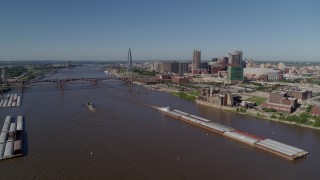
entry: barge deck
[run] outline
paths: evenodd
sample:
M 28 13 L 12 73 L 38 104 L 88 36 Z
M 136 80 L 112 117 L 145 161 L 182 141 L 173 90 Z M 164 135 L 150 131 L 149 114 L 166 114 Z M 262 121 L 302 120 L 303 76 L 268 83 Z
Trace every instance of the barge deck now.
M 23 156 L 23 132 L 24 128 L 23 117 L 19 115 L 16 119 L 16 122 L 12 122 L 12 118 L 11 116 L 7 116 L 4 123 L 1 134 L 0 135 L 0 160 L 10 159 L 19 157 Z
M 173 110 L 168 107 L 160 107 L 159 110 L 170 116 L 178 119 L 198 126 L 217 133 L 229 138 L 242 142 L 256 148 L 261 149 L 282 157 L 287 159 L 292 160 L 298 159 L 306 156 L 309 154 L 307 151 L 282 143 L 274 140 L 268 139 L 254 135 L 248 133 L 243 131 L 237 130 L 231 127 L 226 126 L 218 123 L 213 122 L 210 120 L 193 115 L 187 113 L 182 111 L 177 110 Z

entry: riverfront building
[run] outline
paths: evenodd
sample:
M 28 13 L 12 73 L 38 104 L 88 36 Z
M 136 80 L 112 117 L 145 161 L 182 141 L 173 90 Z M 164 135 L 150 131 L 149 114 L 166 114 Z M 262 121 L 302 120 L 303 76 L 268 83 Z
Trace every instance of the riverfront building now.
M 313 106 L 311 110 L 310 114 L 314 116 L 320 116 L 320 107 L 318 106 Z
M 305 90 L 303 91 L 288 91 L 287 93 L 289 96 L 297 98 L 297 100 L 301 102 L 302 101 L 304 101 L 308 99 L 312 98 L 312 91 Z
M 262 107 L 266 109 L 273 109 L 280 112 L 291 113 L 297 108 L 297 98 L 292 97 L 288 96 L 287 92 L 274 91 L 269 94 L 269 101 L 262 104 Z

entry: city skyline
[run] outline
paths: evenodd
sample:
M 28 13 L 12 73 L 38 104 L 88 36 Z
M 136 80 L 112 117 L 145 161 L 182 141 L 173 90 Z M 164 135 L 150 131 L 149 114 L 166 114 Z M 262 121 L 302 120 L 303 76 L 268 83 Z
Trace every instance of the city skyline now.
M 239 2 L 227 1 L 209 1 L 205 0 L 195 3 L 191 1 L 148 1 L 142 0 L 133 2 L 124 0 L 125 1 L 70 1 L 66 2 L 62 1 L 47 2 L 37 1 L 18 1 L 2 2 L 0 8 L 0 19 L 2 23 L 0 29 L 1 38 L 0 45 L 0 61 L 21 60 L 98 60 L 102 61 L 121 60 L 126 60 L 128 48 L 132 49 L 133 60 L 192 60 L 192 49 L 201 49 L 202 60 L 209 60 L 214 57 L 219 58 L 225 56 L 229 53 L 239 50 L 244 52 L 243 59 L 248 58 L 256 60 L 303 61 L 320 61 L 320 24 L 319 20 L 320 12 L 316 10 L 320 3 L 314 0 L 304 1 L 275 1 L 259 2 L 247 0 Z

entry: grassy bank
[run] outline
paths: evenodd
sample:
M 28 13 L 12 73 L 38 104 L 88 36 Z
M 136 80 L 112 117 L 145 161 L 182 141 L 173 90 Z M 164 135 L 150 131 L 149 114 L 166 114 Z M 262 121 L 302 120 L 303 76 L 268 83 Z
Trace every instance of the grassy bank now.
M 183 92 L 171 92 L 172 95 L 179 97 L 185 100 L 191 101 L 195 101 L 196 100 L 196 96 L 195 95 Z
M 254 96 L 246 100 L 247 101 L 254 102 L 258 105 L 260 105 L 266 101 L 268 99 L 264 97 L 260 97 Z

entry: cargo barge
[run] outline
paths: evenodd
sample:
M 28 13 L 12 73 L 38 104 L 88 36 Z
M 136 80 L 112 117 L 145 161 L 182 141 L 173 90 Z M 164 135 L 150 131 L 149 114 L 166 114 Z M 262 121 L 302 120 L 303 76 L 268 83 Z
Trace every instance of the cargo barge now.
M 309 153 L 306 151 L 274 140 L 273 140 L 253 135 L 243 131 L 237 130 L 233 128 L 213 122 L 210 120 L 204 118 L 189 114 L 185 112 L 177 110 L 173 110 L 168 107 L 159 107 L 158 109 L 166 114 L 170 116 L 181 120 L 201 127 L 211 131 L 215 132 L 224 136 L 244 143 L 256 148 L 264 150 L 280 156 L 287 159 L 292 160 L 298 159 L 307 156 Z
M 5 99 L 0 99 L 0 108 L 15 107 L 20 107 L 21 105 L 21 96 L 20 96 L 16 94 L 8 94 Z
M 15 158 L 23 156 L 22 146 L 23 144 L 23 134 L 24 128 L 23 117 L 19 115 L 16 119 L 16 122 L 12 122 L 12 117 L 7 115 L 0 136 L 0 160 Z

